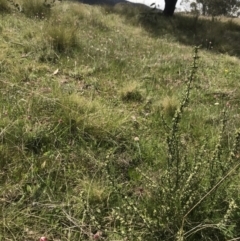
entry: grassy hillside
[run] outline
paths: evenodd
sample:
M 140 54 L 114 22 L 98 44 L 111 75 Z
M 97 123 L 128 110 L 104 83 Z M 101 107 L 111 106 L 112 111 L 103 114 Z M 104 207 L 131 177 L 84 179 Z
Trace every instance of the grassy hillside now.
M 72 2 L 43 3 L 38 0 L 23 0 L 16 2 L 0 0 L 0 203 L 0 240 L 38 240 L 42 235 L 51 240 L 123 240 L 236 240 L 240 238 L 239 181 L 240 132 L 239 109 L 240 92 L 239 27 L 238 22 L 206 19 L 190 16 L 178 15 L 171 19 L 149 13 L 143 14 L 141 9 L 121 4 L 111 7 L 90 6 Z M 202 48 L 193 48 L 201 44 Z

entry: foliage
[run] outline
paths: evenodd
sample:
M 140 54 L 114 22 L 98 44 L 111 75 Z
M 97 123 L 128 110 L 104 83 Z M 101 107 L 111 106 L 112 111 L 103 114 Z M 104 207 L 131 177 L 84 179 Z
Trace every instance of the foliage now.
M 198 0 L 199 3 L 202 3 L 203 7 L 206 11 L 207 14 L 215 16 L 218 15 L 223 15 L 232 14 L 238 10 L 240 2 L 237 0 L 231 1 L 227 1 L 223 0 L 220 2 L 215 0 L 207 1 L 209 2 Z
M 225 0 L 196 0 L 196 2 L 192 2 L 191 4 L 195 4 L 197 3 L 200 8 L 203 15 L 208 15 L 215 16 L 222 15 L 227 16 L 225 15 L 231 16 L 235 14 L 238 10 L 240 6 L 240 1 L 238 0 L 231 0 L 233 1 Z M 196 8 L 196 4 L 194 7 Z M 188 3 L 189 1 L 187 0 L 187 1 Z M 185 1 L 186 3 L 186 0 L 184 0 Z

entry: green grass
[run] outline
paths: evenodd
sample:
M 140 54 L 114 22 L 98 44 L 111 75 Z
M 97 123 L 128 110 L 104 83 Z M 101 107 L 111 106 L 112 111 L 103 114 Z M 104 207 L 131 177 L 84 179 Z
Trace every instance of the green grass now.
M 102 232 L 102 240 L 233 240 L 239 238 L 239 176 L 238 172 L 239 152 L 239 113 L 240 83 L 239 54 L 237 41 L 239 25 L 232 21 L 216 21 L 177 14 L 173 19 L 166 19 L 160 15 L 142 17 L 140 9 L 122 5 L 111 7 L 89 6 L 72 2 L 60 2 L 47 9 L 40 1 L 21 1 L 22 13 L 12 6 L 5 8 L 9 2 L 1 0 L 0 5 L 1 16 L 0 27 L 0 205 L 0 240 L 36 240 L 45 235 L 50 240 L 93 240 L 97 231 Z M 197 72 L 192 72 L 194 51 L 193 45 L 203 44 L 198 53 Z M 44 18 L 37 17 L 44 7 Z M 208 48 L 208 41 L 212 42 L 212 48 Z

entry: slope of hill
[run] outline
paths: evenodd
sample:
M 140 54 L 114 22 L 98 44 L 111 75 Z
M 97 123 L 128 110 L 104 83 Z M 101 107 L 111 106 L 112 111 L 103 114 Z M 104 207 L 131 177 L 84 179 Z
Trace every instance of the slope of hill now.
M 44 235 L 49 240 L 148 240 L 235 240 L 240 236 L 239 187 L 240 126 L 239 119 L 240 78 L 238 40 L 238 25 L 231 21 L 224 22 L 179 15 L 172 19 L 121 4 L 114 6 L 90 6 L 73 2 L 59 2 L 50 8 L 43 6 L 42 1 L 21 0 L 21 13 L 18 7 L 2 0 L 0 4 L 1 13 L 0 30 L 0 204 L 0 240 L 37 240 Z M 201 44 L 202 48 L 193 48 L 195 44 Z

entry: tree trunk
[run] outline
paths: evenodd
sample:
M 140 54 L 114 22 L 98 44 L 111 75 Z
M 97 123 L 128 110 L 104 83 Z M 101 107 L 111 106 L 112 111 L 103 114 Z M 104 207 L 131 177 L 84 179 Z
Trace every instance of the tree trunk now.
M 202 15 L 205 16 L 206 14 L 206 4 L 204 2 L 202 5 Z
M 176 7 L 177 0 L 165 0 L 165 7 L 163 13 L 164 15 L 169 16 L 173 16 L 175 9 L 175 5 Z

